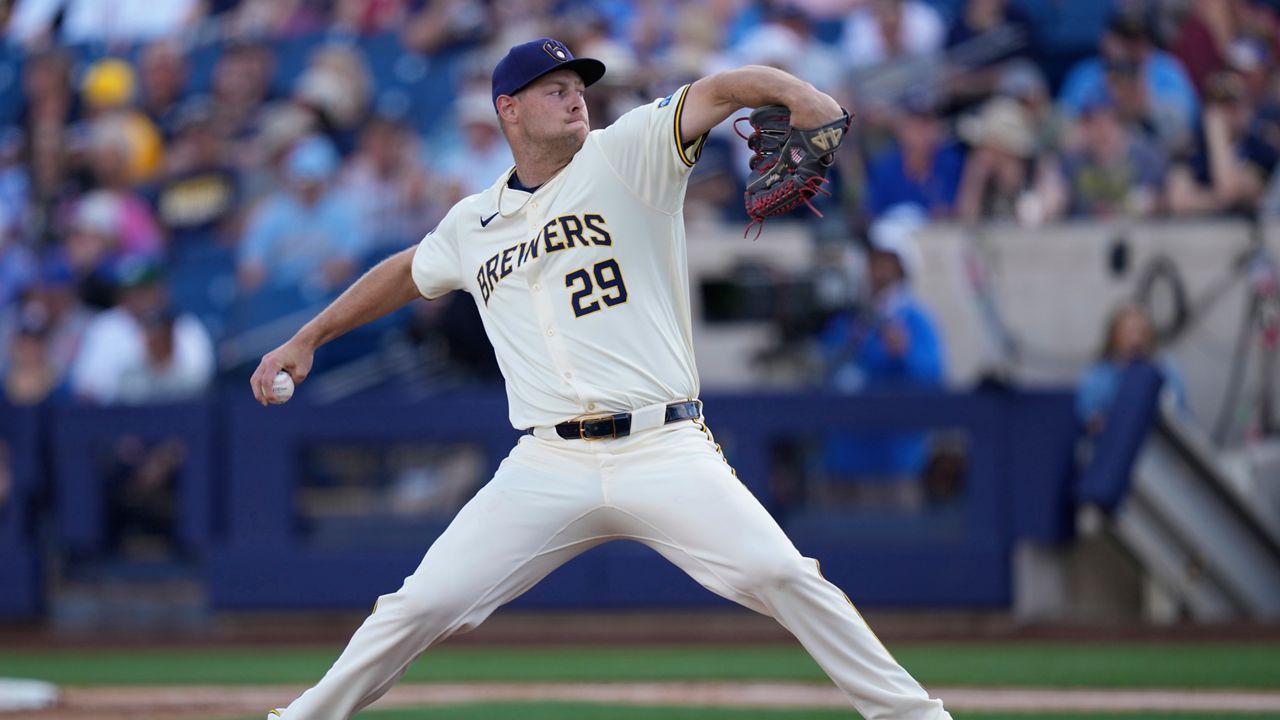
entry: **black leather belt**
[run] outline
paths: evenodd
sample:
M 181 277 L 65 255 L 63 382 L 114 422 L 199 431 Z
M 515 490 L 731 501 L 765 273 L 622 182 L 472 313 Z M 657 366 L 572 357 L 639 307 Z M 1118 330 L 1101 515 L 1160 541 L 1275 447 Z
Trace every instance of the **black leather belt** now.
M 560 423 L 555 426 L 556 433 L 563 439 L 584 439 L 589 440 L 615 438 L 628 436 L 631 431 L 632 413 L 619 413 L 615 414 Z M 700 417 L 700 403 L 696 401 L 684 401 L 667 404 L 665 411 L 664 424 Z

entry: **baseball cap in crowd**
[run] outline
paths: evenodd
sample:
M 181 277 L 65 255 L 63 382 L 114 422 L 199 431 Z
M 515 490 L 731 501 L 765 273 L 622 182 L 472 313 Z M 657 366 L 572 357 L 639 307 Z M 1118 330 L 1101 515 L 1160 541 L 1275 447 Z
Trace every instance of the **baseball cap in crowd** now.
M 285 163 L 285 171 L 290 180 L 303 182 L 324 180 L 330 177 L 337 170 L 339 161 L 336 151 L 329 141 L 321 137 L 313 135 L 300 140 L 290 151 Z
M 605 66 L 601 61 L 590 58 L 575 58 L 564 44 L 551 38 L 544 37 L 512 47 L 496 65 L 492 75 L 492 98 L 495 108 L 498 96 L 512 95 L 548 73 L 561 69 L 569 69 L 578 73 L 586 85 L 590 86 L 605 75 Z
M 107 191 L 97 190 L 88 193 L 82 197 L 75 207 L 71 221 L 71 229 L 76 232 L 85 232 L 110 237 L 117 237 L 119 234 L 124 210 L 122 202 L 119 198 Z
M 918 278 L 923 263 L 920 249 L 916 237 L 926 223 L 925 212 L 915 203 L 900 203 L 889 208 L 869 227 L 868 236 L 871 247 L 875 250 L 892 254 L 896 256 L 903 270 L 904 274 L 909 280 Z
M 115 265 L 115 278 L 117 286 L 123 289 L 137 288 L 151 285 L 162 282 L 166 276 L 164 264 L 159 258 L 147 255 L 137 255 L 124 258 Z
M 81 83 L 81 91 L 86 102 L 93 107 L 116 107 L 128 104 L 135 97 L 137 81 L 131 65 L 125 61 L 117 58 L 106 58 L 95 63 L 88 69 Z

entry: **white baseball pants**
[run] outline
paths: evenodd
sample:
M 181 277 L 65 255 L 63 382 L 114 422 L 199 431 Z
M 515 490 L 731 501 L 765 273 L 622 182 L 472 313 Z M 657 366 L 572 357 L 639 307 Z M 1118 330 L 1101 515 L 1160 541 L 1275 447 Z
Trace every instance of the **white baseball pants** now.
M 588 549 L 614 539 L 632 539 L 650 546 L 713 592 L 773 618 L 793 633 L 866 719 L 937 720 L 951 717 L 891 656 L 841 591 L 821 576 L 816 561 L 802 557 L 771 516 L 736 478 L 701 421 L 682 421 L 622 438 L 596 441 L 522 438 L 488 483 L 462 509 L 397 592 L 382 597 L 325 677 L 282 712 L 285 720 L 345 720 L 387 692 L 422 651 L 456 633 L 474 629 L 498 607 L 519 596 L 560 565 Z

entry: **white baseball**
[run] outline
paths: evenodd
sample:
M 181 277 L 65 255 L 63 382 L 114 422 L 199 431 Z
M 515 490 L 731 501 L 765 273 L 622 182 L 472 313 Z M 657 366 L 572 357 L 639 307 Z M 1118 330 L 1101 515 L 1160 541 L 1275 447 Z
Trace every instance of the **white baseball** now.
M 290 374 L 284 371 L 279 371 L 273 379 L 272 390 L 273 394 L 276 399 L 282 402 L 289 400 L 292 396 L 294 392 L 295 384 Z

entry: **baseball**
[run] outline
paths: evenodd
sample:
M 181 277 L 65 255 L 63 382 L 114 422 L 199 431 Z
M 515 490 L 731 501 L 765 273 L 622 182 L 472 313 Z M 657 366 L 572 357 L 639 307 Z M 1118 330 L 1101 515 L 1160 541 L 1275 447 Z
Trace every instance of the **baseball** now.
M 290 374 L 284 371 L 280 371 L 276 375 L 273 381 L 272 390 L 274 397 L 282 402 L 289 400 L 293 394 L 295 386 L 293 379 Z

